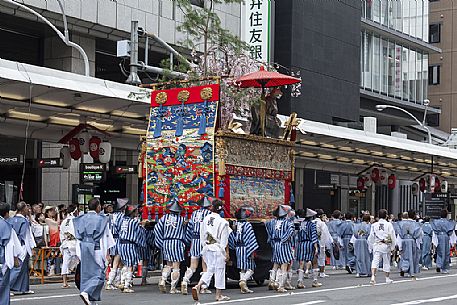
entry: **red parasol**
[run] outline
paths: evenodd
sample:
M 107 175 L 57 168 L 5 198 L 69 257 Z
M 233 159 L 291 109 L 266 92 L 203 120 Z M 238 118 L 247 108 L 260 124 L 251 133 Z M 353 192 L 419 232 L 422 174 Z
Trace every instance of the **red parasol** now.
M 277 87 L 294 84 L 302 81 L 298 78 L 297 78 L 276 72 L 266 71 L 262 65 L 259 71 L 247 74 L 242 76 L 235 81 L 235 84 L 243 88 L 253 87 L 258 88 L 262 88 L 261 102 L 260 109 L 260 121 L 261 135 L 265 137 L 265 123 L 266 111 L 265 92 L 265 88 Z
M 235 83 L 239 86 L 243 88 L 254 87 L 262 89 L 272 87 L 276 87 L 298 83 L 301 81 L 300 79 L 290 76 L 276 72 L 266 71 L 262 65 L 259 71 L 251 73 L 244 75 L 237 79 Z

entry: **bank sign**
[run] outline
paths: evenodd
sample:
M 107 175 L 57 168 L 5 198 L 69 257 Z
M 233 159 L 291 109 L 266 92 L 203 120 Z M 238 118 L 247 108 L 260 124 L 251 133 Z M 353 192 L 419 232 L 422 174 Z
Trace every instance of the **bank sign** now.
M 242 38 L 249 46 L 249 52 L 251 57 L 255 60 L 262 62 L 270 62 L 270 48 L 271 26 L 271 0 L 245 0 L 242 5 L 241 16 L 241 34 Z

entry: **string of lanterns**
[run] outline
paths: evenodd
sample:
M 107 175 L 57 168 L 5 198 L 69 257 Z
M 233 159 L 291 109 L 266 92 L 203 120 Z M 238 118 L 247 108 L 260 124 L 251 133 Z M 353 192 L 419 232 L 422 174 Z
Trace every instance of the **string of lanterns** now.
M 386 170 L 375 167 L 369 172 L 365 174 L 360 176 L 357 180 L 357 189 L 360 191 L 364 190 L 370 187 L 373 183 L 376 184 L 387 185 L 389 190 L 395 189 L 396 185 L 396 176 L 394 173 L 388 174 Z M 436 175 L 432 174 L 428 174 L 421 178 L 420 178 L 418 182 L 414 182 L 411 186 L 411 192 L 415 195 L 419 194 L 419 192 L 442 193 L 446 193 L 448 190 L 448 181 L 441 181 Z
M 107 163 L 110 161 L 111 155 L 111 144 L 107 141 L 102 141 L 100 137 L 93 135 L 92 137 L 87 129 L 82 131 L 77 135 L 68 141 L 68 146 L 61 147 L 60 153 L 60 157 L 62 160 L 62 167 L 67 170 L 71 165 L 71 160 L 79 160 L 82 156 L 82 155 L 87 153 L 93 158 L 94 162 Z
M 375 184 L 387 185 L 389 189 L 394 189 L 396 186 L 396 176 L 392 173 L 389 175 L 385 169 L 380 170 L 379 168 L 375 167 L 368 173 L 359 177 L 357 180 L 357 189 L 360 191 L 364 190 L 369 187 L 374 183 Z

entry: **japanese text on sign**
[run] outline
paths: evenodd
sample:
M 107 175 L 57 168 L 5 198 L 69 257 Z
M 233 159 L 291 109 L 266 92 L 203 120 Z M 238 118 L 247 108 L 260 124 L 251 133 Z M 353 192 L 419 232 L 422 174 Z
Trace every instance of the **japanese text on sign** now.
M 248 43 L 250 56 L 254 59 L 263 62 L 268 62 L 270 57 L 270 0 L 246 0 L 242 6 L 242 37 L 245 42 Z

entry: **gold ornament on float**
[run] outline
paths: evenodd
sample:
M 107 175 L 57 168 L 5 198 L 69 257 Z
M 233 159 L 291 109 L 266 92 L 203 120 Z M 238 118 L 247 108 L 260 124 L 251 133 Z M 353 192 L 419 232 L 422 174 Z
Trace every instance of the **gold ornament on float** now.
M 162 105 L 166 103 L 168 97 L 167 93 L 162 91 L 163 92 L 159 92 L 156 96 L 155 101 L 158 103 L 156 104 Z
M 210 87 L 205 87 L 207 88 L 203 88 L 200 93 L 200 96 L 202 100 L 207 101 L 211 99 L 213 95 L 212 88 Z
M 190 96 L 190 92 L 187 90 L 183 90 L 178 93 L 178 101 L 182 103 L 188 102 L 186 101 L 188 100 Z

